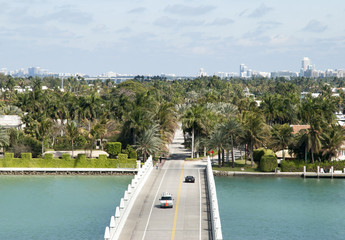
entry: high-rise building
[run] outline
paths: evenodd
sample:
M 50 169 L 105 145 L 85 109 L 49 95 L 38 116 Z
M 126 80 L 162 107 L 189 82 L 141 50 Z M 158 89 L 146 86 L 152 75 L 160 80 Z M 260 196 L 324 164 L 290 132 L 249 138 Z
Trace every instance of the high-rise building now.
M 37 76 L 41 74 L 41 71 L 39 67 L 32 67 L 28 68 L 28 75 L 31 76 Z

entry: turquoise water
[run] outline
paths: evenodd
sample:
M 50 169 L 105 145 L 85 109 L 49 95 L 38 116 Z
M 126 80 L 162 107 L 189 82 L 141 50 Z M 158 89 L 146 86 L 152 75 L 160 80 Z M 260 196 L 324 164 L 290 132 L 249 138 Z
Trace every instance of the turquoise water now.
M 115 209 L 124 193 L 133 176 L 0 176 L 0 240 L 12 239 L 21 240 L 67 240 L 82 239 L 103 240 L 105 226 L 109 225 L 111 215 L 114 215 Z
M 272 239 L 311 239 L 315 240 L 320 239 L 345 239 L 345 180 L 341 179 L 320 179 L 249 177 L 215 177 L 219 204 L 223 235 L 224 239 L 243 240 Z

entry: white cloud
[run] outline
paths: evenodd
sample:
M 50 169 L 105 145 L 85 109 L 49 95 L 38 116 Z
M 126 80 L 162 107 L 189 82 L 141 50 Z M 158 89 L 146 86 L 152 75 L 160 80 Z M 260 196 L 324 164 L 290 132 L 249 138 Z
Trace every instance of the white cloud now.
M 327 29 L 327 25 L 324 24 L 317 20 L 312 20 L 301 30 L 308 32 L 320 33 L 325 31 Z
M 253 18 L 260 18 L 267 14 L 268 13 L 274 9 L 270 7 L 267 7 L 263 2 L 262 4 L 248 15 L 248 17 Z

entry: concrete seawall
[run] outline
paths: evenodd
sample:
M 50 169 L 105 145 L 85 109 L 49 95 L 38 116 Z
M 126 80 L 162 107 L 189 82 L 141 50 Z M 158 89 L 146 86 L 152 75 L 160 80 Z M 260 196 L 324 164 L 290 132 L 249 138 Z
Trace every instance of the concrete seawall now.
M 206 170 L 206 175 L 207 179 L 209 196 L 210 214 L 212 227 L 212 231 L 213 239 L 216 240 L 221 240 L 223 239 L 222 235 L 222 231 L 220 217 L 219 212 L 217 195 L 215 182 L 214 179 L 214 174 L 213 174 L 211 162 L 209 157 L 208 156 Z

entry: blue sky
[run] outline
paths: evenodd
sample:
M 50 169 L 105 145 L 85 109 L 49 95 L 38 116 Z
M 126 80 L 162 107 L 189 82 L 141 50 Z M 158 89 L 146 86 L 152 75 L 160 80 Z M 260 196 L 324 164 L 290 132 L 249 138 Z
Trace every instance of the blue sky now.
M 239 64 L 243 63 L 255 70 L 265 71 L 286 70 L 299 71 L 302 57 L 308 56 L 317 69 L 324 70 L 328 68 L 345 69 L 345 1 L 340 0 L 322 1 L 318 0 L 288 1 L 267 0 L 262 1 L 248 0 L 177 0 L 173 1 L 155 0 L 41 0 L 18 0 L 4 1 L 0 0 L 0 68 L 15 69 L 22 67 L 39 66 L 54 72 L 77 72 L 95 75 L 110 71 L 119 73 L 146 74 L 174 73 L 178 75 L 195 75 L 201 67 L 210 74 L 217 72 L 238 72 Z

